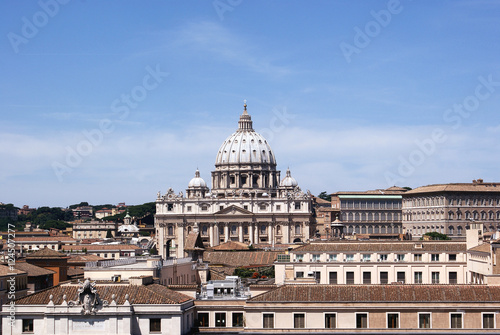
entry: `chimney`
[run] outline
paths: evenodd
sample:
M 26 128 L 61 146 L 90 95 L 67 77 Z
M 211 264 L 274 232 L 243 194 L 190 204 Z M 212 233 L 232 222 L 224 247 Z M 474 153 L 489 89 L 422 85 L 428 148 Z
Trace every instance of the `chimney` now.
M 484 183 L 483 182 L 483 179 L 477 179 L 477 183 L 480 184 Z

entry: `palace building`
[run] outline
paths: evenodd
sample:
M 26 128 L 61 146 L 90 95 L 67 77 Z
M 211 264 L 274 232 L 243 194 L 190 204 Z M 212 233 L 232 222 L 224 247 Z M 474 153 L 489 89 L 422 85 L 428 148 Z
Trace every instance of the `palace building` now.
M 216 155 L 215 169 L 212 173 L 212 189 L 209 189 L 206 183 L 200 176 L 200 172 L 196 170 L 194 178 L 189 181 L 185 196 L 182 192 L 176 193 L 171 188 L 163 195 L 159 192 L 157 196 L 155 222 L 158 251 L 164 257 L 184 257 L 186 251 L 186 239 L 190 233 L 199 232 L 205 246 L 216 246 L 227 241 L 237 241 L 252 245 L 262 244 L 272 246 L 276 244 L 288 244 L 308 241 L 313 231 L 312 222 L 311 193 L 302 191 L 288 169 L 285 177 L 281 180 L 274 153 L 266 139 L 254 130 L 251 117 L 248 113 L 246 102 L 238 123 L 238 129 L 223 142 Z

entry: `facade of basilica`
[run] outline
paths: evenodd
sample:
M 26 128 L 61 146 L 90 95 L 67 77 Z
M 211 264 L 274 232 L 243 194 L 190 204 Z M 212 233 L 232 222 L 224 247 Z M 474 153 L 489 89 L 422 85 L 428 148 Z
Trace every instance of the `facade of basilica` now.
M 158 252 L 164 257 L 184 257 L 187 236 L 191 233 L 199 232 L 205 246 L 216 246 L 227 241 L 237 241 L 253 245 L 269 245 L 307 242 L 313 232 L 312 205 L 312 197 L 309 192 L 303 193 L 288 169 L 285 176 L 281 181 L 274 153 L 265 138 L 253 129 L 251 117 L 246 105 L 238 123 L 238 129 L 223 142 L 216 155 L 215 169 L 212 173 L 212 189 L 209 189 L 197 169 L 194 178 L 189 182 L 185 196 L 182 192 L 176 193 L 171 188 L 164 194 L 158 193 L 156 201 L 156 211 L 155 222 Z

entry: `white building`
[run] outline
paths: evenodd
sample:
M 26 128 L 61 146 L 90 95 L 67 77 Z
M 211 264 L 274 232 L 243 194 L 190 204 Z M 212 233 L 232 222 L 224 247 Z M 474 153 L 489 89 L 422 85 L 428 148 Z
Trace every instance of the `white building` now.
M 83 335 L 112 334 L 120 335 L 141 334 L 185 334 L 189 333 L 193 325 L 195 313 L 193 299 L 183 294 L 172 291 L 161 285 L 155 284 L 144 285 L 141 281 L 134 284 L 118 284 L 96 285 L 88 280 L 79 285 L 71 284 L 64 284 L 25 297 L 15 301 L 15 314 L 12 320 L 9 311 L 10 304 L 4 305 L 2 311 L 2 330 L 4 335 L 25 334 L 29 333 L 38 335 L 61 334 Z
M 265 138 L 253 130 L 252 121 L 245 104 L 243 113 L 240 117 L 238 129 L 223 142 L 216 155 L 215 169 L 212 173 L 212 190 L 209 189 L 197 170 L 194 178 L 189 182 L 185 197 L 182 192 L 176 194 L 172 188 L 165 194 L 158 193 L 156 204 L 155 226 L 159 253 L 164 257 L 176 256 L 180 258 L 185 256 L 185 241 L 188 234 L 194 229 L 199 229 L 203 241 L 206 245 L 215 246 L 227 241 L 237 241 L 249 244 L 285 244 L 308 241 L 312 230 L 311 194 L 302 192 L 289 170 L 281 181 L 274 153 Z
M 296 284 L 309 278 L 321 284 L 389 284 L 394 283 L 417 284 L 467 284 L 467 250 L 465 242 L 445 241 L 401 241 L 397 242 L 353 241 L 342 242 L 315 242 L 302 246 L 290 251 L 288 255 L 279 255 L 278 260 L 275 264 L 275 276 L 277 284 L 290 283 Z

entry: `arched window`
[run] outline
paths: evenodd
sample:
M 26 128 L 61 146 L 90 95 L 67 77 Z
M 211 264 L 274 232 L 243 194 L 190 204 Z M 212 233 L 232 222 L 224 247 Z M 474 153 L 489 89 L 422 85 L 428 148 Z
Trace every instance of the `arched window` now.
M 371 222 L 372 220 L 373 222 L 373 215 L 371 212 L 369 213 L 368 214 L 367 220 Z
M 237 233 L 237 227 L 236 225 L 232 225 L 231 228 L 231 233 L 232 235 L 236 235 Z
M 169 225 L 168 228 L 168 235 L 170 236 L 174 235 L 173 232 L 173 226 Z
M 266 234 L 266 227 L 265 225 L 261 225 L 260 228 L 260 233 L 262 234 Z
M 449 226 L 448 230 L 449 228 L 449 235 L 453 235 L 454 231 L 454 227 L 453 226 Z
M 454 218 L 454 213 L 450 211 L 448 214 L 448 218 L 449 220 L 453 220 Z
M 281 227 L 282 226 L 278 225 L 276 227 L 276 234 L 279 235 L 281 234 Z
M 205 224 L 203 227 L 202 225 L 202 235 L 208 235 L 208 228 Z
M 361 215 L 361 221 L 366 221 L 366 213 L 363 212 Z
M 360 214 L 359 213 L 355 213 L 355 221 L 360 221 Z
M 349 212 L 348 217 L 348 221 L 352 222 L 354 220 L 353 215 L 353 213 L 351 212 Z
M 361 229 L 361 233 L 364 234 L 366 234 L 367 230 L 366 232 L 366 226 L 363 225 Z
M 219 235 L 223 236 L 224 234 L 224 227 L 219 227 Z
M 382 212 L 384 213 L 380 213 L 381 218 L 379 219 L 382 221 L 386 221 L 386 213 Z
M 461 226 L 457 226 L 457 235 L 462 235 L 462 227 Z
M 468 220 L 471 218 L 471 213 L 468 211 L 466 211 L 465 214 L 465 219 Z

